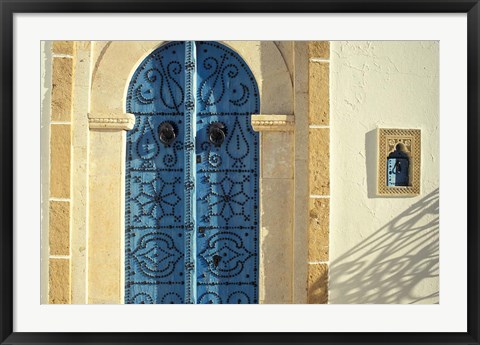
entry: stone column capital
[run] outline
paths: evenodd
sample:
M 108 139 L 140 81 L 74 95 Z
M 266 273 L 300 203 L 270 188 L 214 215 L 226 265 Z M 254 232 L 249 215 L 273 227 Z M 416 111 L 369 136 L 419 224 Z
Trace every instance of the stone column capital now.
M 104 112 L 102 113 L 98 112 L 88 113 L 89 128 L 92 129 L 120 130 L 130 130 L 134 127 L 135 123 L 135 115 L 128 113 Z
M 273 115 L 257 114 L 252 114 L 251 117 L 251 123 L 254 130 L 258 132 L 265 131 L 278 131 L 282 132 L 289 131 L 294 131 L 295 119 L 294 115 L 279 115 L 271 114 Z

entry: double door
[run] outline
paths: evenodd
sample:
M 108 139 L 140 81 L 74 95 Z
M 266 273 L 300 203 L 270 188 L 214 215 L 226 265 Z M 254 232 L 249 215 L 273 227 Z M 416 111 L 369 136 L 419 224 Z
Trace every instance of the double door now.
M 184 41 L 166 43 L 145 58 L 132 76 L 127 93 L 127 111 L 136 117 L 135 127 L 127 134 L 125 208 L 125 303 L 258 303 L 259 155 L 258 148 L 259 138 L 250 125 L 250 115 L 259 112 L 259 94 L 254 76 L 240 56 L 230 48 L 217 42 Z

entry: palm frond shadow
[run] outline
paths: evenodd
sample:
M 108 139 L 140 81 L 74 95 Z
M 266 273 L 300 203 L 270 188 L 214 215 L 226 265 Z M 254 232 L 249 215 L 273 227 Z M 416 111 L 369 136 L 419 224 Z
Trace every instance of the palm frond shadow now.
M 439 190 L 437 189 L 411 206 L 373 234 L 332 262 L 330 268 L 331 303 L 354 304 L 386 304 L 409 303 L 438 303 L 439 245 L 438 237 L 439 223 Z

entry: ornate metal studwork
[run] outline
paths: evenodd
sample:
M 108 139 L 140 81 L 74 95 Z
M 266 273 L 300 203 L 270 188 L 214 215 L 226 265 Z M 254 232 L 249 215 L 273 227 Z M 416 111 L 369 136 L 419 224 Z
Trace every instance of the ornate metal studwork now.
M 138 68 L 131 81 L 127 97 L 127 111 L 136 115 L 136 125 L 127 135 L 126 194 L 126 303 L 258 303 L 258 134 L 253 131 L 250 122 L 251 114 L 259 112 L 259 94 L 253 75 L 240 57 L 226 46 L 213 42 L 172 42 L 161 47 L 148 56 Z M 161 137 L 161 124 L 171 124 Z M 175 133 L 172 141 L 172 128 Z
M 254 132 L 250 123 L 250 116 L 259 112 L 259 94 L 254 77 L 242 59 L 234 52 L 223 45 L 213 42 L 197 42 L 197 153 L 202 156 L 201 163 L 197 163 L 197 222 L 203 231 L 197 233 L 197 246 L 198 250 L 197 267 L 198 282 L 197 291 L 197 303 L 258 303 L 258 133 Z M 224 126 L 226 135 L 221 145 L 214 145 L 209 138 L 209 130 L 214 124 L 220 122 Z
M 136 119 L 134 128 L 127 133 L 126 182 L 126 272 L 125 303 L 185 303 L 184 253 L 185 237 L 184 182 L 184 148 L 185 136 L 183 128 L 185 115 L 184 99 L 185 95 L 185 42 L 172 42 L 161 47 L 148 56 L 136 70 L 130 83 L 127 96 L 127 111 L 134 114 Z M 179 129 L 175 141 L 170 145 L 165 145 L 159 140 L 158 132 L 160 125 L 166 122 L 174 123 Z
M 185 222 L 190 225 L 185 234 L 186 240 L 184 249 L 186 262 L 185 265 L 185 278 L 186 282 L 185 297 L 185 302 L 194 304 L 196 301 L 196 248 L 195 229 L 196 225 L 195 216 L 196 212 L 195 173 L 193 145 L 195 138 L 195 116 L 196 104 L 194 96 L 196 67 L 195 60 L 195 44 L 191 41 L 186 41 L 186 48 L 185 65 L 188 66 L 185 83 L 186 87 L 185 102 L 188 106 L 185 118 L 185 142 L 193 144 L 189 145 L 190 149 L 186 150 L 184 159 L 185 173 Z

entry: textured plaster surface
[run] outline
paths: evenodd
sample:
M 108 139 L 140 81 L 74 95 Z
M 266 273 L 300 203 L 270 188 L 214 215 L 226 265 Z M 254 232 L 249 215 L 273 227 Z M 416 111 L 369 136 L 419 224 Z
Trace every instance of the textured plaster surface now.
M 439 150 L 439 101 L 438 42 L 397 41 L 385 42 L 358 42 L 333 42 L 331 56 L 331 116 L 332 120 L 331 137 L 331 181 L 330 288 L 330 303 L 437 303 L 439 299 L 438 260 Z M 376 127 L 399 128 L 418 128 L 422 130 L 422 161 L 421 194 L 415 197 L 385 198 L 375 196 L 376 170 L 376 140 L 375 131 Z

